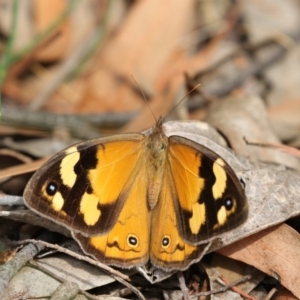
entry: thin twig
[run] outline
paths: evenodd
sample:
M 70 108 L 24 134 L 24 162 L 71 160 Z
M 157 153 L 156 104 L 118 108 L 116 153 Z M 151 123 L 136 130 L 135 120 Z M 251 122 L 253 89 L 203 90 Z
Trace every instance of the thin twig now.
M 35 112 L 4 106 L 2 109 L 3 114 L 2 123 L 14 126 L 20 126 L 23 128 L 32 128 L 42 130 L 51 131 L 55 128 L 59 128 L 60 127 L 68 129 L 71 135 L 78 138 L 89 139 L 101 137 L 101 133 L 98 128 L 106 128 L 115 129 L 122 126 L 131 120 L 137 114 L 133 113 L 117 114 L 118 113 L 105 114 L 62 114 L 57 114 L 46 112 Z
M 26 245 L 8 262 L 6 264 L 0 265 L 0 299 L 4 298 L 3 296 L 8 294 L 7 290 L 10 281 L 15 274 L 31 259 L 41 251 L 43 250 L 45 246 L 41 244 L 33 244 L 31 243 Z M 40 235 L 40 238 L 48 241 L 53 242 L 55 235 L 52 233 L 47 232 Z
M 8 149 L 4 148 L 5 149 L 0 149 L 0 155 L 3 156 L 9 156 L 14 158 L 24 163 L 28 163 L 32 161 L 33 160 L 29 157 L 23 154 L 12 149 Z
M 14 176 L 32 172 L 35 171 L 41 167 L 50 157 L 46 157 L 35 161 L 33 161 L 19 165 L 10 167 L 0 170 L 0 181 L 7 178 Z
M 266 46 L 273 46 L 271 54 L 267 56 L 262 60 L 253 61 L 246 69 L 238 72 L 233 76 L 229 76 L 226 82 L 223 78 L 227 78 L 223 73 L 222 77 L 223 85 L 214 85 L 210 87 L 204 84 L 202 84 L 202 87 L 205 91 L 208 94 L 221 98 L 227 95 L 234 89 L 241 86 L 248 78 L 256 75 L 261 73 L 268 68 L 273 65 L 280 62 L 282 57 L 287 54 L 288 48 L 281 44 L 275 44 L 274 37 L 270 43 L 264 43 L 262 48 L 256 49 L 254 45 L 255 52 L 269 51 L 265 50 Z M 238 50 L 211 67 L 207 70 L 201 71 L 201 73 L 195 75 L 193 79 L 199 81 L 202 76 L 209 73 L 215 69 L 216 67 L 221 65 L 228 61 L 228 58 L 232 58 L 238 55 L 242 54 L 241 50 Z M 196 100 L 192 100 L 188 102 L 188 106 L 189 110 L 194 110 L 199 108 L 203 106 L 207 101 L 203 102 L 201 98 Z M 299 42 L 300 36 L 300 31 L 290 34 L 289 37 L 295 42 Z M 217 79 L 212 82 L 215 83 Z
M 247 145 L 261 147 L 266 148 L 270 148 L 277 149 L 288 154 L 292 155 L 296 157 L 300 157 L 300 153 L 299 149 L 293 147 L 278 143 L 270 143 L 256 142 L 252 142 L 248 141 L 246 137 L 243 137 L 244 140 Z
M 213 294 L 222 293 L 230 289 L 231 289 L 237 285 L 250 279 L 251 279 L 251 275 L 248 275 L 244 276 L 235 281 L 232 282 L 232 283 L 224 285 L 224 286 L 212 291 L 202 292 L 192 295 L 189 297 L 191 298 L 203 296 L 209 296 Z M 253 297 L 252 299 L 254 299 Z
M 179 281 L 179 285 L 183 294 L 184 300 L 187 300 L 189 297 L 189 291 L 185 283 L 185 280 L 182 272 L 180 271 L 179 271 L 175 274 L 177 274 L 177 277 Z
M 231 289 L 235 292 L 241 295 L 243 298 L 251 300 L 257 300 L 257 299 L 249 295 L 241 290 L 241 289 L 235 286 L 239 284 L 236 284 L 232 286 Z M 230 284 L 229 282 L 224 276 L 220 276 L 220 278 L 224 283 L 229 285 Z M 245 276 L 241 277 L 244 278 L 248 276 L 249 276 L 249 280 L 252 276 L 250 275 Z
M 54 273 L 52 272 L 48 269 L 39 264 L 35 261 L 34 260 L 30 260 L 29 263 L 29 265 L 31 265 L 36 268 L 36 269 L 41 271 L 49 276 L 53 278 L 59 282 L 60 282 L 63 284 L 67 282 L 61 278 Z M 92 295 L 91 294 L 79 289 L 79 286 L 78 288 L 79 290 L 77 294 L 81 294 L 87 297 L 87 299 L 96 300 L 100 299 L 96 296 Z M 77 283 L 76 285 L 78 286 Z
M 271 300 L 272 298 L 275 294 L 276 293 L 279 291 L 275 288 L 272 288 L 264 299 L 265 300 Z M 287 300 L 289 298 L 287 295 Z
M 33 225 L 42 227 L 61 234 L 68 237 L 71 237 L 71 234 L 69 230 L 65 227 L 56 222 L 50 220 L 38 215 L 30 210 L 26 209 L 22 210 L 17 210 L 7 211 L 1 210 L 0 213 L 0 217 L 6 218 L 12 220 L 28 223 Z
M 19 206 L 24 205 L 23 197 L 21 196 L 17 196 L 2 194 L 0 194 L 0 206 Z
M 127 281 L 130 281 L 129 277 L 114 269 L 100 262 L 96 261 L 91 258 L 76 253 L 70 250 L 65 248 L 58 245 L 54 245 L 50 243 L 38 240 L 27 239 L 16 243 L 17 244 L 31 243 L 35 245 L 42 245 L 45 247 L 57 250 L 58 251 L 66 254 L 79 260 L 84 261 L 99 268 L 104 272 L 111 276 L 116 280 L 129 288 L 141 299 L 145 299 L 138 289 L 137 289 L 131 284 Z

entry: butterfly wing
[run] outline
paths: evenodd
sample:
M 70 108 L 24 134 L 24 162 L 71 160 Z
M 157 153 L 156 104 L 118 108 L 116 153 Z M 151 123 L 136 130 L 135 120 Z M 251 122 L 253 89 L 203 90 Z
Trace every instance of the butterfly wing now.
M 167 271 L 179 269 L 181 270 L 185 269 L 194 261 L 200 260 L 202 253 L 206 246 L 205 244 L 199 245 L 192 245 L 183 240 L 179 231 L 180 226 L 180 220 L 177 216 L 178 214 L 175 210 L 174 201 L 177 197 L 173 178 L 171 174 L 170 166 L 167 167 L 163 181 L 161 193 L 156 205 L 152 212 L 150 244 L 150 261 L 157 267 Z
M 231 230 L 237 227 L 243 223 L 247 217 L 248 213 L 248 206 L 244 190 L 239 180 L 229 165 L 213 151 L 195 142 L 179 136 L 170 136 L 169 142 L 168 162 L 172 178 L 173 200 L 175 209 L 179 232 L 182 238 L 189 243 L 196 244 L 206 241 L 223 232 Z
M 81 247 L 87 254 L 91 255 L 96 259 L 107 264 L 125 268 L 144 265 L 149 259 L 149 247 L 150 225 L 150 209 L 147 203 L 147 177 L 145 165 L 144 163 L 139 170 L 138 175 L 133 180 L 130 185 L 131 187 L 126 197 L 126 201 L 114 226 L 107 234 L 101 236 L 87 237 L 79 233 L 73 233 L 74 238 L 77 240 Z
M 201 256 L 212 237 L 224 232 L 235 228 L 245 221 L 248 213 L 248 206 L 243 188 L 234 172 L 226 162 L 214 152 L 195 142 L 179 136 L 171 136 L 169 142 L 167 160 L 160 196 L 152 213 L 150 244 L 150 261 L 158 267 L 166 270 L 181 269 L 186 269 L 192 262 L 200 260 Z
M 24 192 L 24 198 L 26 205 L 39 214 L 64 225 L 73 231 L 80 232 L 85 235 L 94 235 L 104 234 L 113 228 L 122 209 L 137 172 L 142 164 L 145 137 L 140 134 L 127 134 L 93 140 L 78 144 L 57 154 L 33 175 Z

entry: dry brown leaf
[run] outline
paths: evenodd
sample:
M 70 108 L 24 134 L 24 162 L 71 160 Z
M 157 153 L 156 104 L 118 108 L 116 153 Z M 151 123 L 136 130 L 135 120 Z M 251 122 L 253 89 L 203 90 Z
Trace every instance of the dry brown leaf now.
M 35 63 L 36 59 L 47 62 L 63 58 L 71 52 L 73 52 L 75 47 L 80 43 L 87 33 L 94 29 L 97 24 L 95 22 L 97 10 L 92 9 L 95 0 L 86 0 L 77 4 L 72 13 L 59 28 L 48 37 L 40 40 L 36 48 L 25 54 L 22 58 L 9 68 L 2 90 L 3 94 L 11 98 L 24 104 L 28 103 L 44 90 L 52 79 L 57 77 L 57 72 L 59 64 L 55 64 L 45 67 Z M 35 25 L 35 31 L 40 33 L 51 24 L 60 16 L 61 12 L 66 10 L 68 3 L 64 1 L 45 1 L 35 0 L 34 10 L 32 6 L 24 12 L 33 24 L 32 15 L 33 11 L 38 21 Z M 76 98 L 78 89 L 81 96 L 82 93 L 81 84 L 76 81 L 74 90 L 74 81 L 69 85 L 62 84 L 61 89 L 56 92 L 52 97 L 57 100 L 54 103 L 48 102 L 53 111 L 58 106 L 61 112 L 66 112 L 68 107 L 70 113 L 71 111 L 69 102 Z M 32 43 L 32 40 L 26 40 L 26 45 Z M 19 78 L 26 72 L 26 76 Z
M 220 36 L 215 38 L 212 42 L 199 53 L 193 57 L 189 58 L 183 56 L 175 62 L 169 61 L 164 70 L 157 79 L 155 86 L 156 94 L 149 105 L 151 106 L 151 110 L 146 106 L 136 119 L 127 124 L 122 130 L 122 132 L 131 132 L 144 130 L 154 125 L 154 119 L 152 113 L 152 111 L 157 119 L 159 116 L 165 117 L 179 100 L 180 101 L 188 91 L 185 90 L 185 79 L 184 74 L 187 73 L 193 75 L 208 66 L 212 58 L 215 54 L 217 48 L 224 38 Z
M 15 159 L 25 163 L 27 163 L 31 161 L 31 158 L 28 157 L 19 152 L 12 149 L 5 149 L 7 148 L 1 149 L 0 147 L 0 156 L 6 157 L 9 156 L 15 158 Z
M 63 58 L 70 44 L 71 32 L 70 24 L 68 19 L 66 19 L 61 26 L 54 31 L 48 39 L 51 43 L 44 43 L 44 45 L 36 51 L 35 56 L 39 61 L 53 61 L 58 60 Z M 34 0 L 34 12 L 35 28 L 36 32 L 41 32 L 45 29 L 67 8 L 68 2 L 59 0 L 46 1 L 40 0 Z
M 267 111 L 262 99 L 256 96 L 251 95 L 235 96 L 232 95 L 221 101 L 214 103 L 209 109 L 206 121 L 219 130 L 226 136 L 231 146 L 237 153 L 246 157 L 250 157 L 252 161 L 267 162 L 274 163 L 295 169 L 300 170 L 300 163 L 298 159 L 280 151 L 277 149 L 247 145 L 244 138 L 249 141 L 259 141 L 265 143 L 281 143 L 274 131 L 269 120 Z
M 0 252 L 0 263 L 2 264 L 6 263 L 12 259 L 15 255 L 15 254 L 17 251 L 17 249 L 7 249 L 6 251 Z
M 300 46 L 298 41 L 294 41 L 291 38 L 297 31 L 300 15 L 299 2 L 292 0 L 283 1 L 279 0 L 266 0 L 262 1 L 240 1 L 246 20 L 245 26 L 249 35 L 250 41 L 261 41 L 271 38 L 287 50 L 287 54 L 284 59 L 278 60 L 275 65 L 267 69 L 264 73 L 265 82 L 271 87 L 267 93 L 265 99 L 268 105 L 271 119 L 274 130 L 281 140 L 286 141 L 290 141 L 294 139 L 298 139 L 297 146 L 300 146 L 299 131 L 300 126 L 299 119 L 299 101 L 300 97 L 299 88 L 299 70 L 298 72 Z M 270 55 L 270 52 L 265 52 L 265 56 Z
M 245 265 L 244 263 L 237 260 L 230 259 L 223 256 L 217 253 L 212 254 L 212 259 L 210 263 L 211 266 L 217 269 L 220 274 L 230 282 L 232 282 L 240 278 L 240 277 L 245 275 Z
M 278 151 L 281 151 L 288 154 L 299 158 L 300 156 L 300 150 L 293 147 L 282 144 L 276 143 L 265 143 L 257 141 L 248 141 L 245 137 L 245 141 L 247 145 L 257 146 L 258 147 L 278 149 Z
M 11 167 L 10 167 L 0 170 L 0 180 L 10 177 L 35 171 L 41 167 L 43 163 L 45 163 L 49 158 L 50 157 L 46 157 L 42 159 L 41 159 L 31 162 L 24 164 L 19 165 Z
M 300 298 L 295 297 L 290 291 L 281 286 L 280 286 L 277 292 L 274 296 L 274 300 L 297 300 Z
M 21 49 L 28 43 L 28 41 L 32 39 L 34 32 L 32 24 L 32 19 L 28 12 L 30 12 L 32 7 L 32 1 L 19 1 L 17 13 L 17 19 L 18 21 L 16 25 L 15 32 L 15 37 L 13 44 L 13 50 L 17 51 Z M 0 14 L 0 29 L 1 33 L 5 36 L 9 36 L 11 33 L 12 25 L 11 27 L 13 15 L 12 12 L 13 10 L 14 2 L 9 0 L 1 0 L 0 5 L 1 3 Z
M 108 42 L 98 57 L 98 61 L 95 64 L 95 71 L 88 80 L 85 92 L 78 108 L 82 112 L 109 111 L 135 111 L 145 105 L 140 93 L 133 91 L 132 87 L 134 83 L 130 76 L 132 74 L 142 87 L 146 94 L 154 94 L 154 84 L 168 61 L 179 48 L 178 40 L 188 31 L 189 25 L 189 20 L 192 14 L 194 1 L 190 0 L 186 1 L 168 1 L 163 3 L 158 0 L 152 1 L 141 1 L 136 3 L 129 13 L 120 30 L 116 36 Z
M 295 139 L 299 140 L 300 122 L 300 117 L 299 119 L 300 111 L 300 102 L 298 97 L 297 99 L 291 100 L 282 101 L 282 102 L 276 105 L 269 107 L 268 111 L 274 130 L 281 140 L 290 141 Z M 298 144 L 299 146 L 299 141 Z
M 282 285 L 292 292 L 296 296 L 300 299 L 300 278 L 299 274 L 300 270 L 300 259 L 299 255 L 300 243 L 300 234 L 286 224 L 281 224 L 262 231 L 216 251 L 219 253 L 244 262 L 255 267 L 260 270 L 278 279 Z

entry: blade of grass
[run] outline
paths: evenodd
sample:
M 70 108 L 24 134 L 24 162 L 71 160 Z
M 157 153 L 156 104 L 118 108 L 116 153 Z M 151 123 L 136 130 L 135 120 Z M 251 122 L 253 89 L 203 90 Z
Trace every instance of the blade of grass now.
M 63 23 L 66 18 L 67 17 L 71 14 L 76 7 L 79 2 L 78 0 L 71 0 L 68 6 L 49 26 L 39 33 L 37 33 L 33 39 L 25 46 L 20 50 L 15 53 L 12 54 L 8 62 L 8 66 L 16 62 L 33 49 L 46 37 Z
M 106 3 L 106 10 L 104 14 L 103 20 L 100 25 L 95 31 L 93 39 L 90 43 L 90 45 L 80 59 L 77 64 L 77 66 L 68 76 L 65 80 L 65 81 L 69 81 L 75 78 L 83 71 L 85 63 L 89 60 L 94 53 L 99 49 L 107 34 L 108 26 L 108 20 L 112 17 L 110 16 L 114 13 L 113 10 L 116 4 L 116 0 L 112 0 Z
M 17 15 L 19 3 L 19 0 L 13 0 L 12 11 L 11 28 L 10 33 L 4 53 L 4 55 L 0 63 L 0 91 L 3 91 L 2 90 L 2 85 L 6 75 L 7 71 L 8 68 L 10 64 L 9 62 L 11 58 L 12 54 L 12 47 L 15 37 L 17 21 Z M 0 120 L 1 122 L 2 113 L 1 106 L 2 108 L 1 92 L 0 93 Z

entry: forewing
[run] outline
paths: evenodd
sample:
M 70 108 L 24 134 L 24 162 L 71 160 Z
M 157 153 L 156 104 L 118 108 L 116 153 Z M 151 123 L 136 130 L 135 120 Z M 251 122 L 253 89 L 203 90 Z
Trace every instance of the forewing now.
M 94 235 L 108 232 L 115 224 L 131 187 L 135 175 L 142 164 L 143 156 L 144 136 L 140 134 L 127 134 L 93 140 L 78 144 L 60 152 L 47 162 L 33 175 L 24 192 L 25 204 L 38 213 L 66 226 L 71 230 L 83 233 L 85 235 Z
M 173 180 L 175 193 L 176 197 L 173 197 L 179 231 L 184 240 L 191 243 L 196 244 L 202 243 L 223 232 L 231 230 L 242 224 L 248 216 L 248 206 L 243 187 L 231 167 L 219 156 L 214 152 L 207 148 L 195 142 L 179 136 L 171 136 L 169 140 L 168 163 L 170 167 Z

